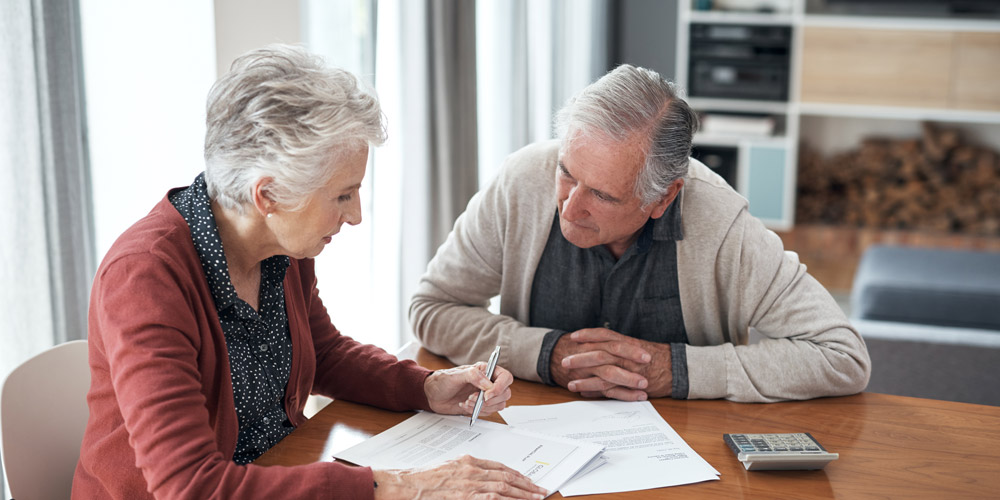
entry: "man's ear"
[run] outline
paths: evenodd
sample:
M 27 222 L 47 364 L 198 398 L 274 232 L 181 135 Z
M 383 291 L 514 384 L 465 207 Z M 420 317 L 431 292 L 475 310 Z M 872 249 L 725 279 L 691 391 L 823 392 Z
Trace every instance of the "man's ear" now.
M 653 203 L 650 215 L 651 218 L 656 219 L 660 218 L 665 212 L 672 202 L 676 199 L 682 188 L 684 183 L 684 178 L 679 178 L 672 182 L 668 189 L 666 194 L 658 201 Z
M 260 177 L 251 187 L 252 191 L 251 196 L 254 207 L 262 217 L 272 213 L 277 209 L 277 204 L 273 199 L 270 192 L 270 188 L 274 181 L 272 177 Z

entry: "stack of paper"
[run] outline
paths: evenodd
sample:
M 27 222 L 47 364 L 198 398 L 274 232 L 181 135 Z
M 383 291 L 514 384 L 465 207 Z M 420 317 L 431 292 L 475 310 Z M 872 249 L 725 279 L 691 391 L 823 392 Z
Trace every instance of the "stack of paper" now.
M 360 465 L 384 469 L 403 469 L 435 465 L 467 454 L 480 458 L 499 462 L 522 473 L 538 485 L 553 493 L 600 455 L 603 447 L 597 444 L 550 435 L 542 435 L 526 430 L 514 429 L 506 425 L 480 420 L 470 429 L 468 417 L 448 416 L 421 412 L 399 424 L 359 444 L 334 454 L 334 457 Z
M 560 493 L 565 496 L 620 492 L 679 485 L 718 479 L 719 473 L 691 448 L 660 416 L 649 402 L 593 401 L 578 401 L 563 404 L 531 406 L 515 406 L 500 411 L 501 416 L 514 429 L 520 431 L 532 431 L 552 437 L 557 436 L 594 443 L 604 448 L 603 458 L 607 460 L 590 472 L 576 476 L 560 488 Z
M 701 132 L 708 135 L 735 135 L 772 136 L 775 131 L 775 119 L 768 116 L 749 116 L 711 113 L 701 116 Z

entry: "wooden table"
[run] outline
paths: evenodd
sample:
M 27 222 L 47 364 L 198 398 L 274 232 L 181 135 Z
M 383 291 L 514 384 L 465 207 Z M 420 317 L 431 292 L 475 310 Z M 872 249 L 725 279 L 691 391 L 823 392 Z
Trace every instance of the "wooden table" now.
M 719 480 L 662 489 L 605 495 L 600 498 L 642 499 L 658 498 L 731 498 L 736 497 L 780 499 L 825 498 L 1000 498 L 1000 407 L 987 406 L 869 393 L 854 396 L 772 404 L 747 404 L 716 400 L 675 400 L 667 398 L 652 400 L 654 407 L 690 446 L 721 473 Z M 255 462 L 262 465 L 293 465 L 332 460 L 332 453 L 364 440 L 408 418 L 413 412 L 393 412 L 342 401 L 334 401 Z M 821 471 L 746 471 L 721 439 L 724 432 L 764 433 L 809 432 L 827 449 L 841 456 Z M 514 383 L 510 405 L 530 405 L 560 403 L 580 398 L 567 390 L 519 380 Z M 401 350 L 400 357 L 415 359 L 420 365 L 433 369 L 454 366 L 449 362 L 417 346 Z M 497 414 L 485 418 L 502 423 Z

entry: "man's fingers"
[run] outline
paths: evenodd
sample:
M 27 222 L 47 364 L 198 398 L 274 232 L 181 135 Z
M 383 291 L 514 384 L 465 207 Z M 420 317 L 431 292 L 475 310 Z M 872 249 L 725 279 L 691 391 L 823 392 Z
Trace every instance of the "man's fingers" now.
M 569 383 L 567 388 L 571 391 L 576 392 L 602 392 L 616 385 L 598 377 L 591 377 L 589 378 L 574 380 Z
M 625 401 L 644 401 L 648 399 L 647 393 L 641 390 L 637 390 L 611 384 L 594 376 L 593 378 L 573 381 L 568 385 L 571 391 L 578 392 L 585 397 L 605 397 Z
M 633 364 L 646 364 L 651 360 L 651 356 L 644 350 L 637 346 L 631 346 L 616 342 L 601 344 L 587 344 L 586 347 L 594 347 L 594 349 L 581 352 L 564 357 L 561 364 L 564 368 L 575 369 L 593 367 L 603 365 L 615 365 L 623 367 Z
M 617 366 L 609 365 L 594 368 L 594 374 L 613 385 L 617 385 L 629 388 L 642 390 L 648 388 L 648 380 L 640 374 L 633 372 Z
M 607 383 L 607 387 L 586 386 L 582 389 L 574 389 L 569 386 L 570 390 L 603 390 L 608 387 L 618 385 L 629 388 L 643 390 L 648 387 L 648 380 L 641 375 L 613 365 L 602 365 L 585 370 L 579 370 L 575 372 L 578 377 L 576 381 L 587 379 L 599 379 Z
M 622 340 L 630 337 L 626 336 L 609 329 L 603 328 L 588 328 L 575 331 L 571 333 L 570 338 L 571 340 L 582 343 L 587 342 L 601 342 Z
M 620 341 L 622 342 L 607 342 L 600 344 L 602 349 L 618 357 L 638 363 L 648 363 L 652 358 L 650 353 L 634 342 Z
M 569 390 L 576 392 L 585 391 L 604 391 L 615 386 L 621 386 L 628 389 L 643 390 L 648 387 L 648 381 L 645 377 L 613 365 L 602 365 L 591 370 L 591 377 L 570 381 L 568 385 Z
M 618 365 L 623 364 L 621 359 L 604 350 L 595 350 L 571 355 L 564 357 L 562 361 L 562 366 L 569 369 L 575 369 L 590 368 L 605 365 Z
M 619 386 L 615 386 L 604 391 L 603 395 L 609 398 L 625 401 L 644 401 L 648 399 L 647 393 L 643 391 L 631 389 Z
M 652 358 L 650 352 L 643 348 L 640 341 L 605 329 L 587 329 L 573 332 L 569 339 L 580 344 L 577 350 L 586 352 L 599 350 L 607 352 L 617 357 L 639 363 L 648 363 Z

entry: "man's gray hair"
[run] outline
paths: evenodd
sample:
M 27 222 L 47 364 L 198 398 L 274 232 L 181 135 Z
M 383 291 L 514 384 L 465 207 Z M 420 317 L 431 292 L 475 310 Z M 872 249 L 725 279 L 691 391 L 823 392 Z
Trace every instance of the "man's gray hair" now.
M 387 136 L 379 102 L 372 92 L 361 88 L 356 77 L 344 70 L 326 67 L 320 58 L 297 46 L 276 44 L 248 52 L 235 60 L 229 71 L 214 84 L 207 98 L 207 128 L 205 142 L 206 180 L 209 196 L 225 207 L 242 211 L 252 203 L 252 185 L 261 177 L 271 177 L 274 181 L 267 191 L 273 200 L 288 210 L 300 210 L 309 196 L 324 186 L 334 172 L 329 167 L 341 155 L 367 145 L 381 145 Z
M 684 100 L 678 97 L 676 86 L 649 69 L 623 64 L 588 86 L 572 99 L 555 115 L 556 134 L 563 139 L 563 149 L 575 138 L 586 137 L 623 142 L 639 135 L 646 143 L 646 159 L 636 182 L 635 193 L 645 207 L 663 197 L 673 181 L 687 174 L 693 135 L 698 126 L 698 117 Z

